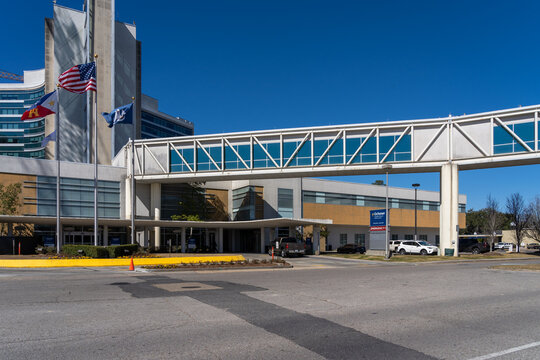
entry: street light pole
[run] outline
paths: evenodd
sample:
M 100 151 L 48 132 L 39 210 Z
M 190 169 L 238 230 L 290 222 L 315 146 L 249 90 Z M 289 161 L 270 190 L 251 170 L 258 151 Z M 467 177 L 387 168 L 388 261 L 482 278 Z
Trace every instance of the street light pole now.
M 390 257 L 389 246 L 389 232 L 388 228 L 389 212 L 389 188 L 388 181 L 389 177 L 388 174 L 388 170 L 392 168 L 392 165 L 386 164 L 384 164 L 381 168 L 385 169 L 386 177 L 386 191 L 385 212 L 385 259 L 389 259 Z
M 415 226 L 414 239 L 415 241 L 418 240 L 417 231 L 417 189 L 420 185 L 419 183 L 415 183 L 411 185 L 414 187 L 415 191 Z

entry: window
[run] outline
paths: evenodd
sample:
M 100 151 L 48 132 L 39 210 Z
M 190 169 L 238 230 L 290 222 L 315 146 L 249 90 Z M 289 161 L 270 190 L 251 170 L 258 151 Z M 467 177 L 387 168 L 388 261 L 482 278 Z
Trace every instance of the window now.
M 440 235 L 435 235 L 435 245 L 439 246 L 440 244 Z
M 397 240 L 399 239 L 399 235 L 397 234 L 392 234 L 391 236 L 391 240 Z
M 344 234 L 340 234 L 340 245 L 342 246 L 346 244 L 347 244 L 347 235 L 346 233 Z
M 254 186 L 247 186 L 245 187 L 233 190 L 233 220 L 237 221 L 240 220 L 253 220 L 263 218 L 263 210 L 262 193 L 258 191 Z
M 424 234 L 423 235 L 419 235 L 419 240 L 423 241 L 427 241 L 428 240 L 428 236 Z
M 94 191 L 93 180 L 70 178 L 61 178 L 61 215 L 68 217 L 92 217 L 94 213 Z M 104 218 L 119 218 L 120 214 L 120 182 L 104 181 L 98 181 L 98 216 Z M 47 176 L 37 176 L 37 199 L 24 199 L 30 201 L 35 200 L 37 204 L 37 214 L 44 216 L 56 216 L 56 178 Z
M 518 152 L 523 152 L 527 149 L 521 145 L 506 129 L 498 125 L 493 128 L 493 147 L 495 155 L 496 154 Z M 513 123 L 515 124 L 506 123 L 506 126 L 520 138 L 530 147 L 534 149 L 534 122 L 523 122 L 521 123 Z
M 281 217 L 289 218 L 293 218 L 293 189 L 286 189 L 278 188 L 278 212 Z
M 360 246 L 364 246 L 365 248 L 365 234 L 355 234 L 355 236 L 354 241 L 355 245 Z
M 413 240 L 414 238 L 414 236 L 409 234 L 406 234 L 405 236 L 405 240 Z

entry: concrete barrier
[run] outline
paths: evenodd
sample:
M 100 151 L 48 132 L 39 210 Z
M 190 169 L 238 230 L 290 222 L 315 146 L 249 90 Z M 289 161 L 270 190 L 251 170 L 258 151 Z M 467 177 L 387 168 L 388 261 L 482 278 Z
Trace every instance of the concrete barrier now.
M 124 258 L 122 259 L 0 259 L 0 268 L 39 268 L 62 267 L 114 267 L 129 266 L 131 258 Z M 134 258 L 134 266 L 151 265 L 162 265 L 186 263 L 187 264 L 205 262 L 216 262 L 245 261 L 244 257 L 240 255 L 225 255 L 221 256 L 208 256 L 186 257 L 156 258 Z

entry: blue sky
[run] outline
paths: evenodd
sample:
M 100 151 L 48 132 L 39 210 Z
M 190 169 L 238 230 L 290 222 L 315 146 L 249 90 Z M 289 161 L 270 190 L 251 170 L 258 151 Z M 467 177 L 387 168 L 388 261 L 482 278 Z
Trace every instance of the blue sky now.
M 323 1 L 260 0 L 256 1 L 138 1 L 116 0 L 116 20 L 137 23 L 137 38 L 142 41 L 142 92 L 160 99 L 160 110 L 195 122 L 197 134 L 424 118 L 488 111 L 539 103 L 540 48 L 536 44 L 539 39 L 539 29 L 536 17 L 540 10 L 540 3 L 533 1 L 498 2 L 494 1 Z M 3 2 L 2 6 L 0 69 L 16 72 L 43 67 L 43 17 L 52 17 L 52 1 L 29 0 L 22 2 Z M 540 165 L 460 172 L 460 192 L 468 195 L 468 208 L 482 208 L 490 192 L 503 205 L 507 194 L 518 191 L 530 200 L 539 193 L 537 183 L 540 173 Z M 439 191 L 439 174 L 391 175 L 390 185 L 409 187 L 414 182 L 420 182 L 423 189 Z M 82 10 L 82 0 L 57 0 L 58 4 Z M 343 177 L 348 181 L 372 182 L 380 176 Z

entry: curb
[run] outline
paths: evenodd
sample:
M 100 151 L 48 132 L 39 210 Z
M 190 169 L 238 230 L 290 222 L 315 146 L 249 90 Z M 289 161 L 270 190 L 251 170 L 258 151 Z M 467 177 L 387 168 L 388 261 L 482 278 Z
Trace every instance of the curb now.
M 0 260 L 0 268 L 44 268 L 67 267 L 109 267 L 130 266 L 131 258 L 126 259 L 57 259 L 15 260 Z M 234 256 L 215 256 L 193 257 L 152 258 L 137 258 L 133 259 L 136 266 L 147 265 L 162 265 L 186 263 L 188 264 L 213 261 L 218 262 L 245 261 L 244 257 L 239 254 Z
M 183 272 L 194 271 L 213 271 L 232 270 L 236 270 L 240 271 L 247 270 L 272 269 L 289 269 L 294 267 L 290 264 L 286 266 L 255 266 L 233 267 L 226 267 L 204 268 L 199 269 L 195 268 L 184 269 L 180 268 L 168 269 L 136 269 L 136 271 L 145 272 L 172 272 L 179 271 Z

